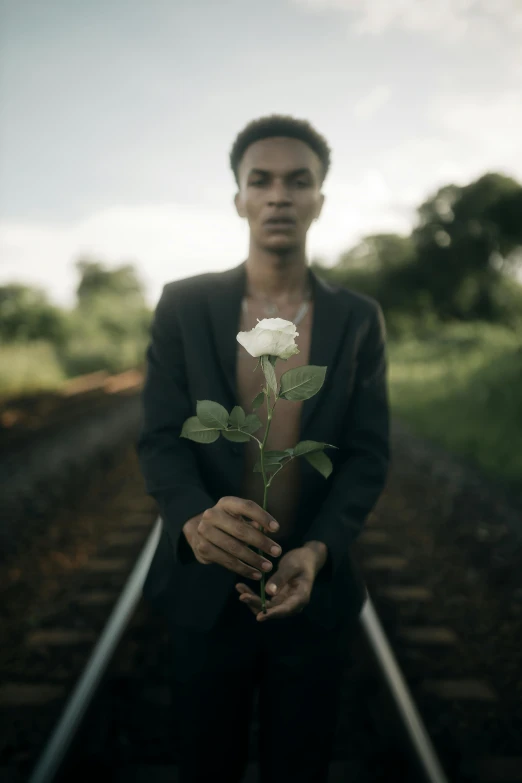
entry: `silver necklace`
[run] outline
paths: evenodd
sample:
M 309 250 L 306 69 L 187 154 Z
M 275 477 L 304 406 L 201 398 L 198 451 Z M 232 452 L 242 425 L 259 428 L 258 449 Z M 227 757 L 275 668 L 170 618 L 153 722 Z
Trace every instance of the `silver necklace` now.
M 311 293 L 310 289 L 307 289 L 304 300 L 299 307 L 295 316 L 291 321 L 296 325 L 302 321 L 309 309 L 309 304 L 311 297 Z M 268 302 L 268 304 L 263 306 L 264 314 L 268 317 L 276 317 L 279 313 L 279 308 L 274 302 Z M 245 297 L 242 302 L 242 307 L 245 318 L 248 314 L 248 307 L 247 298 Z

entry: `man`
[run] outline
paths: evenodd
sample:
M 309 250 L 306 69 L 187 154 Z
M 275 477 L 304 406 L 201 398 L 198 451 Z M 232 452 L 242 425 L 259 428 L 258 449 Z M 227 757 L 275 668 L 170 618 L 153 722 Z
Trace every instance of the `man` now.
M 250 123 L 238 136 L 229 155 L 238 190 L 234 200 L 238 215 L 249 222 L 250 240 L 247 260 L 226 272 L 194 276 L 165 285 L 154 319 L 143 398 L 144 422 L 138 450 L 148 492 L 157 500 L 163 521 L 163 530 L 144 588 L 144 596 L 167 617 L 173 640 L 174 700 L 181 783 L 214 779 L 240 783 L 247 759 L 250 718 L 256 693 L 259 701 L 259 764 L 263 783 L 326 781 L 338 715 L 340 683 L 348 652 L 342 645 L 343 633 L 355 627 L 366 592 L 348 551 L 385 486 L 389 462 L 389 416 L 384 318 L 378 302 L 366 296 L 325 283 L 309 269 L 306 254 L 306 235 L 313 220 L 319 218 L 324 201 L 321 189 L 330 164 L 330 151 L 324 138 L 305 121 L 274 115 Z M 275 478 L 269 492 L 267 511 L 263 511 L 263 481 L 251 468 L 258 456 L 256 443 L 234 444 L 222 437 L 206 446 L 179 437 L 183 421 L 196 413 L 197 400 L 214 400 L 230 411 L 237 403 L 248 413 L 265 380 L 255 361 L 236 341 L 237 332 L 251 330 L 259 319 L 276 316 L 297 323 L 299 354 L 276 364 L 276 377 L 292 367 L 308 364 L 328 367 L 321 392 L 302 403 L 279 400 L 274 411 L 267 448 L 284 450 L 302 440 L 318 440 L 338 447 L 328 450 L 334 469 L 327 481 L 304 460 L 295 459 Z M 261 610 L 259 582 L 264 561 L 268 564 L 266 615 Z M 256 411 L 265 423 L 264 406 Z

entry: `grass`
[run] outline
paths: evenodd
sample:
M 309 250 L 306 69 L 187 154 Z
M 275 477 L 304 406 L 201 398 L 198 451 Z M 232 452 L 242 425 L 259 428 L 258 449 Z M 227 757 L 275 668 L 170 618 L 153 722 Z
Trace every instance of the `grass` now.
M 388 340 L 390 401 L 393 414 L 408 423 L 415 432 L 439 444 L 449 451 L 461 456 L 518 494 L 522 488 L 522 342 L 515 332 L 504 327 L 475 322 L 468 324 L 451 324 L 439 326 L 421 339 L 411 337 L 396 341 Z
M 473 463 L 491 477 L 519 493 L 522 488 L 522 339 L 506 327 L 474 322 L 467 324 L 439 325 L 426 330 L 421 337 L 405 336 L 400 339 L 388 339 L 390 401 L 393 414 L 410 425 L 414 431 Z M 0 396 L 10 396 L 24 392 L 56 388 L 65 380 L 66 376 L 51 345 L 43 342 L 16 346 L 0 346 Z M 132 357 L 126 357 L 128 365 Z
M 4 397 L 29 392 L 58 388 L 66 378 L 53 347 L 50 343 L 43 341 L 23 344 L 0 345 L 0 395 Z

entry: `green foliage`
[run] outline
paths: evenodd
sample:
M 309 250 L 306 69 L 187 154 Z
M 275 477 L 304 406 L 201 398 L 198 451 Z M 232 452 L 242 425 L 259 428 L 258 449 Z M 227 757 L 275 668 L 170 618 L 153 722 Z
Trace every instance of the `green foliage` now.
M 196 412 L 199 420 L 206 428 L 216 428 L 219 430 L 226 429 L 228 425 L 229 415 L 225 408 L 216 402 L 208 400 L 205 400 L 196 402 Z
M 355 270 L 362 269 L 373 272 L 394 269 L 410 264 L 414 260 L 415 248 L 411 237 L 387 233 L 370 235 L 365 237 L 351 249 L 340 255 L 337 267 L 341 270 Z
M 197 416 L 192 416 L 185 420 L 181 429 L 180 437 L 186 438 L 199 443 L 209 444 L 214 442 L 219 438 L 220 430 L 221 429 L 208 427 L 202 424 Z
M 332 472 L 333 466 L 331 461 L 327 455 L 320 451 L 313 451 L 315 452 L 307 453 L 304 455 L 309 464 L 321 473 L 324 478 L 328 478 Z
M 98 262 L 82 260 L 76 265 L 82 276 L 78 286 L 78 304 L 72 311 L 65 311 L 50 304 L 45 293 L 40 289 L 15 283 L 0 287 L 0 342 L 15 343 L 21 346 L 48 341 L 54 362 L 58 364 L 60 377 L 70 377 L 99 370 L 115 373 L 143 365 L 152 313 L 146 307 L 143 288 L 131 266 L 127 265 L 108 271 Z M 42 379 L 48 376 L 42 365 Z M 47 360 L 44 366 L 50 366 Z
M 295 456 L 303 456 L 310 453 L 321 451 L 326 447 L 333 448 L 338 448 L 330 444 L 308 440 L 299 442 L 292 450 Z
M 235 406 L 232 410 L 229 417 L 228 424 L 233 428 L 240 429 L 245 423 L 246 417 L 245 412 L 241 406 Z
M 290 401 L 300 401 L 309 399 L 317 393 L 323 385 L 327 368 L 311 365 L 294 368 L 283 373 L 280 379 L 280 389 L 279 398 Z
M 261 421 L 257 415 L 252 413 L 247 415 L 244 425 L 242 426 L 242 430 L 248 433 L 253 434 L 259 430 L 262 425 Z
M 225 439 L 235 443 L 244 443 L 250 441 L 250 436 L 245 432 L 237 430 L 232 430 L 228 431 L 224 430 L 222 434 Z
M 252 409 L 255 410 L 261 406 L 264 401 L 265 397 L 264 393 L 262 390 L 254 399 L 252 402 Z
M 291 457 L 286 451 L 269 451 L 264 452 L 263 462 L 264 462 L 265 473 L 274 473 L 283 467 L 283 461 L 291 459 Z M 253 472 L 262 472 L 261 465 L 261 461 L 259 458 L 254 465 Z
M 45 341 L 34 341 L 30 343 L 22 343 L 0 344 L 0 395 L 13 396 L 28 391 L 35 391 L 58 388 L 66 378 L 53 345 Z
M 451 185 L 441 189 L 419 208 L 419 224 L 412 235 L 416 250 L 417 281 L 419 286 L 429 291 L 435 310 L 443 318 L 500 320 L 504 306 L 499 298 L 502 273 L 498 262 L 513 253 L 522 243 L 522 226 L 519 219 L 517 226 L 515 215 L 521 202 L 522 188 L 514 179 L 491 172 L 464 187 Z
M 522 471 L 522 351 L 520 334 L 497 324 L 478 322 L 441 324 L 421 338 L 417 335 L 398 341 L 389 341 L 389 384 L 392 415 L 407 422 L 418 435 L 429 439 L 478 466 L 493 478 L 506 483 L 508 487 L 520 492 Z
M 274 395 L 277 395 L 278 387 L 274 368 L 274 364 L 270 360 L 270 356 L 261 356 L 261 365 L 268 387 Z
M 409 237 L 390 234 L 376 234 L 365 237 L 352 248 L 341 255 L 335 267 L 328 268 L 316 261 L 312 266 L 317 274 L 329 281 L 374 298 L 380 303 L 385 316 L 388 336 L 398 339 L 418 332 L 421 337 L 437 325 L 457 320 L 464 321 L 485 320 L 515 328 L 522 318 L 522 286 L 513 278 L 522 267 L 522 187 L 514 179 L 495 173 L 489 173 L 464 187 L 451 184 L 441 188 L 418 208 L 418 224 Z
M 56 345 L 62 345 L 66 338 L 66 316 L 56 307 L 50 304 L 44 291 L 37 287 L 33 287 L 20 284 L 12 283 L 0 287 L 0 341 L 4 343 L 40 341 L 49 341 Z
M 102 297 L 106 300 L 113 298 L 123 303 L 131 310 L 139 310 L 145 308 L 145 301 L 143 287 L 136 274 L 134 267 L 128 264 L 112 270 L 107 269 L 100 263 L 93 259 L 83 258 L 75 264 L 81 278 L 76 292 L 79 308 L 89 307 Z

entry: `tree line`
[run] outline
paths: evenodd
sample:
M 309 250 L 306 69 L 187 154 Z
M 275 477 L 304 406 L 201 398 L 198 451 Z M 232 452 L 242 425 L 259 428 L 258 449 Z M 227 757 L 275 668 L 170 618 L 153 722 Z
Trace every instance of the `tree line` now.
M 466 186 L 448 185 L 441 188 L 418 207 L 416 223 L 410 235 L 376 234 L 366 236 L 341 255 L 334 267 L 328 267 L 319 259 L 313 259 L 311 265 L 320 276 L 376 298 L 382 306 L 390 334 L 399 336 L 407 332 L 431 328 L 442 322 L 483 320 L 498 323 L 514 329 L 522 327 L 522 287 L 515 276 L 522 270 L 522 186 L 514 179 L 498 173 L 488 173 Z M 52 304 L 43 289 L 16 283 L 0 286 L 0 344 L 25 344 L 38 341 L 51 344 L 65 373 L 69 377 L 102 369 L 114 372 L 143 365 L 152 314 L 146 303 L 144 287 L 131 263 L 110 270 L 97 259 L 82 258 L 75 264 L 79 277 L 74 308 L 67 310 Z
M 318 274 L 376 298 L 383 308 L 391 332 L 399 332 L 441 322 L 478 320 L 499 323 L 511 328 L 518 328 L 522 323 L 522 287 L 516 277 L 522 270 L 522 186 L 512 178 L 496 173 L 488 173 L 466 186 L 448 185 L 441 188 L 418 207 L 416 224 L 410 235 L 378 234 L 367 236 L 343 254 L 333 268 L 326 268 L 319 258 L 312 263 Z
M 97 260 L 85 258 L 77 261 L 76 266 L 79 276 L 75 305 L 70 311 L 49 303 L 48 295 L 40 288 L 14 283 L 0 287 L 0 343 L 21 345 L 33 342 L 46 342 L 52 345 L 66 376 L 70 377 L 102 369 L 117 372 L 143 364 L 151 317 L 151 312 L 146 303 L 144 288 L 133 266 L 127 263 L 111 271 Z

